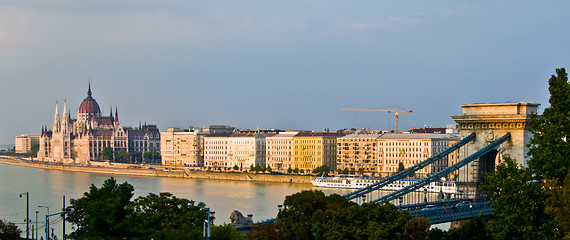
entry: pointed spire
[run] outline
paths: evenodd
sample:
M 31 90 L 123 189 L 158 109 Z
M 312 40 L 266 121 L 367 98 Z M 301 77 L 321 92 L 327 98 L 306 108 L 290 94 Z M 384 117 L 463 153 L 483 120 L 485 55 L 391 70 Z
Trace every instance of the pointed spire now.
M 92 95 L 92 93 L 90 85 L 90 80 L 89 82 L 88 93 L 88 97 L 91 97 Z
M 116 105 L 115 118 L 115 122 L 116 122 L 120 121 L 118 119 L 118 110 Z
M 60 126 L 60 121 L 58 109 L 58 103 L 56 100 L 56 105 L 54 117 L 53 130 L 54 134 L 56 132 L 59 132 Z
M 112 106 L 111 108 L 110 106 L 110 115 L 109 115 L 112 119 L 113 117 Z

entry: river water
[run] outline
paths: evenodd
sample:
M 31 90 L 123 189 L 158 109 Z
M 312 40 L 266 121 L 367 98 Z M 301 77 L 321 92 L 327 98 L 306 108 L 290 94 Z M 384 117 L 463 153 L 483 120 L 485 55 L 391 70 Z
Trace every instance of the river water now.
M 26 199 L 25 195 L 19 197 L 22 192 L 29 192 L 29 214 L 34 226 L 36 219 L 36 211 L 39 211 L 38 220 L 40 228 L 38 232 L 40 236 L 44 236 L 44 222 L 47 209 L 38 206 L 48 206 L 50 213 L 56 213 L 61 211 L 63 204 L 63 196 L 65 195 L 67 206 L 70 198 L 80 198 L 88 190 L 92 183 L 99 188 L 107 178 L 113 176 L 119 184 L 125 181 L 134 186 L 136 196 L 144 196 L 150 193 L 170 192 L 177 197 L 203 202 L 215 212 L 215 224 L 230 223 L 229 216 L 233 210 L 239 210 L 243 215 L 252 214 L 255 222 L 275 217 L 278 211 L 277 205 L 283 203 L 285 196 L 304 190 L 312 189 L 312 185 L 306 184 L 278 183 L 265 183 L 218 180 L 206 180 L 171 178 L 143 177 L 72 172 L 31 168 L 4 164 L 0 163 L 0 218 L 16 223 L 23 231 L 22 237 L 25 237 Z M 62 224 L 54 215 L 50 220 L 50 228 L 54 228 L 54 232 L 61 240 Z M 350 190 L 336 189 L 321 189 L 327 194 L 335 193 L 344 194 Z M 68 222 L 67 230 L 69 234 L 70 227 Z

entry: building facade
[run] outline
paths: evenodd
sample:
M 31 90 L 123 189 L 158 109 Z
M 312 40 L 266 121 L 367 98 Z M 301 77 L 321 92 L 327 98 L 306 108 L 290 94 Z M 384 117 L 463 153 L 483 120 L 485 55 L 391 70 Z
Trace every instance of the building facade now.
M 160 152 L 160 135 L 158 129 L 155 125 L 151 125 L 139 126 L 139 128 L 126 128 L 121 125 L 119 121 L 118 111 L 116 107 L 114 116 L 111 110 L 109 116 L 102 116 L 101 111 L 97 102 L 92 96 L 91 88 L 89 85 L 87 96 L 80 105 L 78 110 L 76 119 L 72 119 L 70 112 L 67 108 L 66 101 L 64 104 L 63 114 L 59 116 L 58 103 L 56 106 L 52 130 L 44 127 L 40 136 L 40 145 L 38 155 L 38 159 L 42 161 L 83 164 L 89 164 L 90 161 L 94 161 L 113 160 L 104 158 L 102 154 L 104 148 L 110 147 L 116 153 L 121 151 L 130 152 L 143 152 L 148 151 L 158 153 Z
M 209 134 L 191 129 L 169 128 L 167 132 L 162 132 L 160 137 L 161 143 L 161 147 L 162 165 L 181 165 L 193 167 L 200 167 L 204 166 L 203 137 Z
M 32 150 L 31 149 L 34 144 L 39 144 L 40 135 L 35 135 L 26 134 L 26 135 L 15 136 L 15 152 L 18 153 L 28 153 Z
M 352 134 L 338 139 L 338 158 L 337 167 L 340 169 L 348 168 L 350 170 L 361 171 L 367 174 L 372 174 L 380 176 L 386 176 L 391 175 L 399 171 L 401 162 L 405 169 L 413 166 L 441 152 L 449 147 L 450 141 L 456 141 L 458 137 L 450 134 L 409 133 L 387 134 Z M 419 171 L 417 173 L 423 176 L 440 171 L 449 166 L 448 158 L 445 157 Z
M 344 133 L 326 132 L 301 132 L 293 137 L 293 169 L 303 170 L 305 172 L 309 172 L 318 167 L 326 165 L 332 170 L 336 170 L 337 146 L 337 138 L 344 136 Z
M 293 168 L 293 140 L 294 136 L 299 133 L 296 131 L 292 131 L 290 132 L 281 132 L 277 135 L 266 138 L 266 156 L 267 166 L 270 167 L 274 171 L 284 173 L 290 168 Z

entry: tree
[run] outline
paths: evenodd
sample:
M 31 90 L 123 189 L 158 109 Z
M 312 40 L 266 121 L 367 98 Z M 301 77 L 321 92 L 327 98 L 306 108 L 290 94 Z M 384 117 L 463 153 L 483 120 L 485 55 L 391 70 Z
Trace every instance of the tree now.
M 222 225 L 212 225 L 212 230 L 211 239 L 214 240 L 244 240 L 245 236 L 240 233 L 236 228 L 230 225 L 226 224 Z M 194 239 L 200 239 L 198 238 L 191 238 Z
M 356 171 L 355 168 L 351 168 L 349 173 L 352 175 L 354 175 Z
M 321 175 L 328 176 L 329 172 L 331 171 L 329 166 L 327 165 L 323 165 L 314 169 L 313 169 L 312 173 L 317 175 Z
M 565 178 L 563 186 L 558 186 L 557 181 L 553 180 L 547 181 L 545 189 L 553 189 L 548 193 L 547 205 L 545 211 L 545 213 L 552 217 L 553 217 L 559 232 L 558 233 L 560 237 L 566 239 L 570 239 L 570 175 L 570 171 Z
M 239 167 L 236 165 L 234 165 L 233 169 L 237 171 L 238 169 L 239 171 Z
M 175 238 L 182 239 L 198 239 L 201 235 L 203 222 L 207 220 L 208 213 L 206 209 L 199 208 L 192 206 L 195 202 L 182 198 L 178 198 L 169 193 L 161 193 L 157 195 L 150 192 L 148 196 L 139 197 L 131 204 L 134 211 L 131 217 L 137 223 L 133 227 L 138 234 L 149 239 L 171 239 Z M 198 206 L 205 207 L 205 203 L 199 203 Z M 212 216 L 211 221 L 214 221 Z
M 268 167 L 267 165 L 266 170 L 268 173 L 272 173 L 272 169 L 269 165 Z
M 288 175 L 289 174 L 293 173 L 293 170 L 290 166 L 287 170 Z
M 545 204 L 547 197 L 542 191 L 542 186 L 541 182 L 533 180 L 532 170 L 528 168 L 519 168 L 514 160 L 507 157 L 504 162 L 498 165 L 495 172 L 486 175 L 487 184 L 480 186 L 483 191 L 493 197 L 490 204 L 493 208 L 493 212 L 494 218 L 488 222 L 489 229 L 496 238 L 501 239 L 547 239 L 553 231 L 553 223 L 552 218 L 545 214 Z
M 37 157 L 37 154 L 39 150 L 39 145 L 38 143 L 34 143 L 31 147 L 30 152 L 30 156 L 35 157 Z
M 570 144 L 567 142 L 570 141 L 570 85 L 567 74 L 564 68 L 556 69 L 556 75 L 552 75 L 549 81 L 549 91 L 551 96 L 549 100 L 550 106 L 544 109 L 542 116 L 532 115 L 528 124 L 529 130 L 534 135 L 530 141 L 528 154 L 530 157 L 528 164 L 538 179 L 542 179 L 549 178 L 557 180 L 559 185 L 563 184 L 564 178 L 570 169 Z
M 248 171 L 252 172 L 255 171 L 255 168 L 253 164 L 251 165 L 250 166 L 250 170 Z
M 276 220 L 274 229 L 264 229 L 264 234 L 270 238 L 259 238 L 262 239 L 423 239 L 427 234 L 430 224 L 424 219 L 412 218 L 408 212 L 399 210 L 391 204 L 366 203 L 360 206 L 353 202 L 348 201 L 345 197 L 335 194 L 327 196 L 321 191 L 303 191 L 286 197 L 284 204 L 284 210 L 280 211 Z
M 113 160 L 113 148 L 108 146 L 106 147 L 104 147 L 102 152 L 103 160 Z
M 398 168 L 397 172 L 400 172 L 405 170 L 405 166 L 404 166 L 403 162 L 400 161 L 398 165 Z
M 362 176 L 364 173 L 364 169 L 363 168 L 359 168 L 357 172 L 358 172 L 358 174 Z
M 20 239 L 20 236 L 22 232 L 17 226 L 17 225 L 11 222 L 5 221 L 0 220 L 0 239 Z
M 294 170 L 293 168 L 293 173 L 298 174 L 299 172 L 299 168 L 295 168 Z
M 124 150 L 119 151 L 117 154 L 116 154 L 114 162 L 119 162 L 123 163 L 126 162 L 125 158 L 125 154 L 126 154 L 128 153 Z
M 100 188 L 92 184 L 90 188 L 89 192 L 85 192 L 82 198 L 70 200 L 70 205 L 67 209 L 73 208 L 75 210 L 68 214 L 66 220 L 76 225 L 77 229 L 69 235 L 72 238 L 91 238 L 95 239 L 112 238 L 128 238 L 137 235 L 132 231 L 134 223 L 129 219 L 129 215 L 133 212 L 133 209 L 128 207 L 134 191 L 134 187 L 126 182 L 118 185 L 114 177 L 106 180 Z

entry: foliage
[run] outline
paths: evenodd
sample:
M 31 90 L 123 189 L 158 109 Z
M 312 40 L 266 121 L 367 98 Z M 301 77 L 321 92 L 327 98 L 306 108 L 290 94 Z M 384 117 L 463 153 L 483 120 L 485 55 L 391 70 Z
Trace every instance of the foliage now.
M 10 222 L 3 220 L 5 221 L 0 220 L 0 239 L 20 239 L 20 236 L 22 232 L 14 223 Z
M 398 165 L 398 168 L 397 172 L 400 172 L 405 170 L 405 166 L 404 166 L 403 162 L 400 161 Z
M 106 147 L 104 147 L 102 152 L 103 160 L 113 160 L 113 148 L 108 146 Z
M 293 173 L 293 170 L 290 166 L 287 170 L 288 175 L 289 174 Z
M 342 174 L 349 174 L 350 173 L 350 169 L 349 171 L 348 167 L 344 167 L 346 168 L 342 170 Z
M 131 227 L 133 224 L 128 217 L 133 211 L 128 206 L 133 195 L 134 188 L 126 182 L 119 185 L 113 177 L 105 181 L 101 188 L 97 188 L 93 183 L 90 188 L 89 192 L 85 192 L 82 198 L 70 200 L 71 207 L 75 210 L 67 215 L 66 220 L 76 225 L 77 229 L 69 235 L 72 238 L 88 239 L 91 238 L 115 238 L 132 237 Z
M 358 172 L 358 174 L 362 176 L 364 173 L 364 169 L 363 168 L 359 168 L 357 172 Z
M 271 173 L 272 173 L 273 169 L 272 171 L 272 168 L 269 166 L 266 167 L 266 172 Z
M 279 237 L 270 237 L 274 239 L 423 239 L 427 234 L 429 227 L 427 220 L 414 218 L 407 212 L 400 211 L 392 204 L 365 203 L 361 206 L 337 194 L 327 196 L 321 191 L 303 191 L 286 197 L 284 204 L 285 208 L 279 212 L 275 225 L 275 232 L 270 229 L 263 229 L 265 235 L 272 236 L 277 233 Z
M 207 218 L 207 210 L 188 205 L 195 202 L 182 198 L 178 198 L 169 193 L 161 193 L 157 195 L 150 192 L 148 196 L 139 197 L 131 204 L 134 211 L 131 218 L 136 220 L 138 233 L 146 237 L 157 239 L 172 239 L 173 235 L 181 239 L 186 239 L 195 238 L 202 230 L 202 224 Z M 206 205 L 201 203 L 197 205 L 203 207 Z
M 356 171 L 355 168 L 351 168 L 349 173 L 352 175 L 354 175 Z
M 230 225 L 226 224 L 222 225 L 212 225 L 212 230 L 211 239 L 214 240 L 244 240 L 245 236 L 240 233 L 236 228 Z M 195 238 L 186 238 L 189 239 L 197 239 Z
M 470 219 L 463 223 L 460 227 L 451 229 L 445 234 L 445 240 L 465 239 L 482 240 L 492 240 L 493 238 L 487 229 L 485 221 L 482 217 L 479 216 L 474 218 Z
M 162 193 L 158 195 L 151 193 L 131 201 L 134 189 L 131 185 L 126 182 L 118 185 L 114 177 L 106 180 L 100 188 L 92 185 L 82 198 L 70 200 L 70 208 L 75 208 L 73 212 L 69 213 L 66 220 L 76 225 L 77 229 L 68 236 L 74 239 L 198 239 L 202 237 L 202 225 L 208 214 L 206 209 L 190 206 L 194 201 L 176 197 L 169 193 Z M 224 226 L 212 231 L 212 235 L 218 234 L 219 239 L 228 239 L 223 236 L 232 236 L 236 234 Z M 205 203 L 199 203 L 198 206 L 205 207 Z
M 34 143 L 31 147 L 30 152 L 30 156 L 35 157 L 37 157 L 37 154 L 39 150 L 39 145 L 40 147 L 39 143 Z
M 125 150 L 122 150 L 120 151 L 116 154 L 115 159 L 114 161 L 117 162 L 126 162 L 125 159 L 126 159 L 125 156 L 127 153 Z M 128 156 L 127 157 L 128 159 Z
M 142 153 L 143 162 L 157 164 L 161 163 L 161 155 L 157 153 L 153 152 L 146 152 Z
M 557 186 L 557 181 L 551 180 L 546 182 L 546 189 L 551 189 L 547 201 L 547 205 L 545 211 L 549 216 L 553 217 L 557 227 L 559 236 L 565 239 L 570 239 L 570 176 L 570 172 L 566 175 L 563 186 Z
M 253 164 L 251 165 L 250 166 L 249 172 L 251 172 L 255 171 L 255 168 Z
M 239 167 L 236 165 L 234 165 L 233 169 L 237 171 L 238 169 L 239 171 Z
M 330 172 L 331 171 L 329 166 L 327 165 L 323 165 L 314 169 L 313 169 L 312 173 L 317 175 L 321 175 L 328 176 L 328 175 Z
M 534 134 L 530 142 L 528 155 L 532 158 L 528 161 L 529 168 L 531 168 L 538 179 L 556 179 L 561 185 L 570 168 L 570 144 L 567 143 L 570 139 L 570 85 L 567 74 L 564 68 L 556 69 L 557 76 L 552 75 L 549 81 L 549 90 L 551 95 L 549 100 L 550 106 L 544 110 L 542 116 L 533 115 L 528 123 L 529 131 Z
M 294 170 L 293 168 L 293 173 L 298 174 L 299 172 L 299 168 L 295 168 Z
M 553 227 L 551 217 L 545 214 L 545 208 L 546 196 L 542 191 L 542 183 L 534 180 L 530 168 L 519 168 L 514 160 L 507 157 L 504 163 L 498 165 L 495 173 L 486 175 L 487 184 L 480 186 L 482 190 L 493 197 L 490 204 L 493 208 L 495 218 L 488 222 L 489 229 L 494 236 L 499 239 L 546 239 L 552 235 Z
M 252 231 L 247 234 L 248 239 L 257 240 L 262 240 L 267 239 L 278 240 L 282 239 L 280 235 L 276 232 L 275 224 L 271 223 L 273 224 L 260 225 L 262 224 L 254 224 L 252 228 Z

